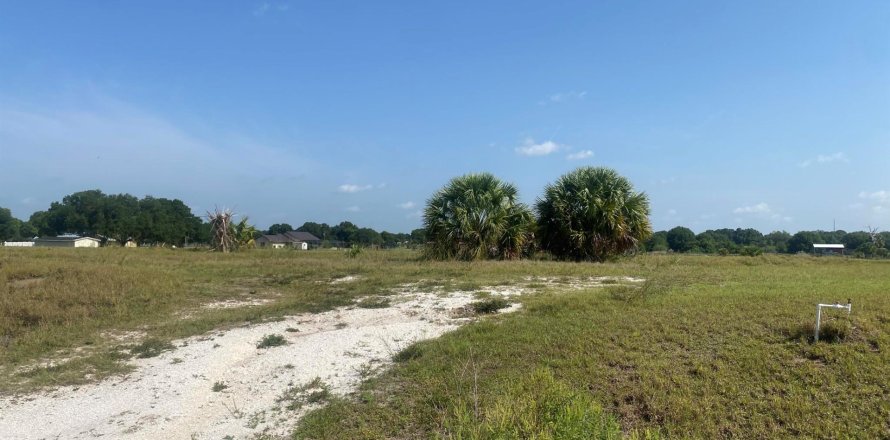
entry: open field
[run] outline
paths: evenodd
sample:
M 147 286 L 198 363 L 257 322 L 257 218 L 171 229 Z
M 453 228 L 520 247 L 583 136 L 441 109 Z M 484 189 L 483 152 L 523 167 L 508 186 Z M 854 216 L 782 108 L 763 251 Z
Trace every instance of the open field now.
M 88 382 L 137 368 L 128 358 L 166 349 L 168 342 L 250 323 L 269 326 L 285 316 L 336 309 L 360 303 L 369 310 L 386 309 L 397 288 L 407 284 L 430 290 L 475 292 L 482 297 L 493 286 L 522 288 L 520 311 L 478 320 L 441 337 L 408 346 L 394 356 L 395 367 L 370 375 L 356 393 L 331 396 L 329 406 L 309 413 L 294 435 L 299 438 L 530 438 L 616 438 L 620 435 L 705 438 L 824 437 L 881 438 L 890 430 L 890 262 L 789 256 L 733 257 L 649 255 L 607 264 L 582 264 L 541 261 L 457 263 L 421 262 L 412 251 L 367 251 L 352 259 L 337 251 L 297 252 L 256 251 L 229 255 L 155 249 L 0 249 L 0 391 L 7 395 Z M 852 318 L 829 312 L 826 342 L 810 342 L 815 303 L 853 299 Z M 638 282 L 585 283 L 591 277 L 606 276 L 646 279 Z M 175 358 L 179 347 L 163 355 Z

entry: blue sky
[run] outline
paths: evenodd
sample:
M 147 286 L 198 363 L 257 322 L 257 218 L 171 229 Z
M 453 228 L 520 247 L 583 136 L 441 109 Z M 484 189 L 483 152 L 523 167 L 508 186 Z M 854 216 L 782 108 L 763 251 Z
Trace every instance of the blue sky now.
M 763 231 L 841 228 L 890 227 L 890 2 L 524 2 L 369 2 L 307 1 L 129 2 L 105 0 L 74 2 L 0 2 L 0 204 L 21 219 L 74 191 L 89 189 L 183 199 L 198 214 L 217 206 L 233 208 L 258 224 L 350 221 L 380 230 L 407 231 L 420 226 L 419 211 L 427 198 L 453 176 L 487 170 L 517 185 L 525 202 L 532 203 L 547 183 L 580 165 L 612 166 L 650 196 L 655 229 L 686 225 L 697 231 L 722 227 L 754 227 Z

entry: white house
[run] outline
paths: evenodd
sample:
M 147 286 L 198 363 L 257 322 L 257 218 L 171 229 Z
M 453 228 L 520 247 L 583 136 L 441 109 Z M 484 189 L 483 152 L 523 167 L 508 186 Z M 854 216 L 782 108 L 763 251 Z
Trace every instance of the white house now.
M 38 238 L 35 243 L 35 246 L 42 247 L 67 247 L 84 248 L 82 247 L 96 248 L 100 247 L 101 241 L 98 239 L 90 237 L 70 237 L 64 236 L 62 237 L 50 237 Z
M 5 241 L 4 243 L 3 241 L 3 246 L 8 247 L 32 247 L 36 244 L 32 241 L 17 241 L 19 242 L 11 241 Z

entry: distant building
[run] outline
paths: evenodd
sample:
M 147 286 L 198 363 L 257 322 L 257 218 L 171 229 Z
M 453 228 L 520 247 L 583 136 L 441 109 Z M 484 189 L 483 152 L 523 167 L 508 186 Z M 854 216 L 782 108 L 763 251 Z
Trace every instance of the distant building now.
M 842 244 L 813 244 L 814 251 L 814 255 L 844 255 L 845 246 Z
M 101 241 L 95 238 L 88 237 L 59 236 L 61 237 L 48 237 L 38 238 L 35 242 L 35 246 L 42 247 L 70 247 L 81 248 L 83 247 L 96 248 L 100 247 Z
M 290 231 L 281 234 L 267 235 L 263 235 L 255 240 L 257 247 L 283 248 L 287 247 L 304 250 L 311 248 L 315 248 L 321 246 L 321 240 L 312 234 L 307 232 L 297 231 Z
M 3 241 L 3 246 L 8 247 L 33 247 L 35 243 L 33 242 L 35 241 L 5 241 L 4 243 Z

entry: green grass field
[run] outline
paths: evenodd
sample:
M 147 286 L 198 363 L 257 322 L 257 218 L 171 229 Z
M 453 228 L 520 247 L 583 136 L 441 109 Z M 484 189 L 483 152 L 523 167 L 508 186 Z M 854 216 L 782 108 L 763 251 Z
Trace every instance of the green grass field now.
M 887 438 L 890 424 L 890 262 L 798 256 L 735 257 L 648 255 L 606 264 L 564 263 L 543 261 L 460 263 L 423 262 L 411 251 L 367 251 L 352 260 L 342 252 L 258 251 L 227 255 L 178 250 L 132 249 L 0 249 L 0 390 L 5 393 L 91 380 L 126 369 L 120 360 L 133 354 L 131 345 L 148 340 L 161 346 L 173 339 L 231 325 L 263 321 L 294 312 L 324 310 L 353 303 L 368 295 L 385 295 L 395 286 L 412 281 L 468 290 L 490 285 L 525 283 L 539 290 L 522 297 L 523 309 L 511 314 L 490 316 L 436 339 L 408 347 L 391 369 L 365 383 L 356 395 L 335 399 L 329 406 L 309 414 L 294 435 L 298 438 L 735 438 Z M 620 274 L 647 279 L 640 288 L 615 285 L 574 291 L 527 281 L 526 276 L 562 279 Z M 824 342 L 812 343 L 811 336 L 816 302 L 853 300 L 853 315 L 827 312 Z M 257 307 L 207 310 L 199 305 L 227 299 L 269 301 Z M 33 368 L 34 363 L 61 358 L 73 359 L 57 366 Z M 329 280 L 348 275 L 360 275 L 357 282 L 331 285 Z M 114 336 L 138 330 L 140 340 L 123 342 Z

